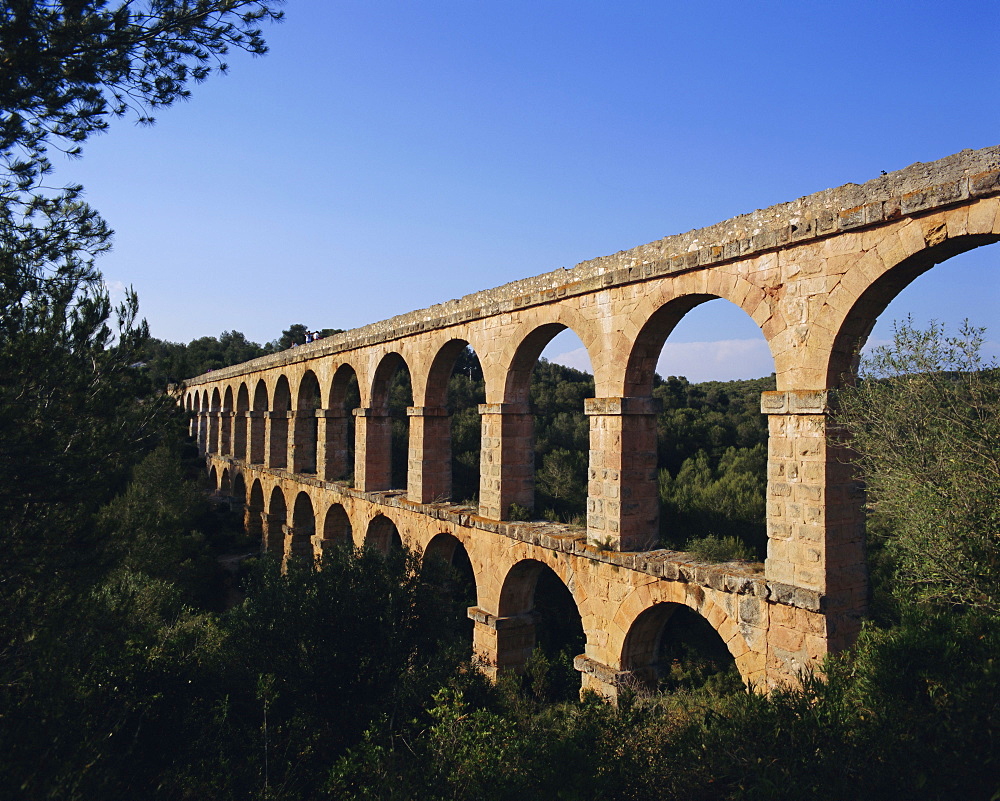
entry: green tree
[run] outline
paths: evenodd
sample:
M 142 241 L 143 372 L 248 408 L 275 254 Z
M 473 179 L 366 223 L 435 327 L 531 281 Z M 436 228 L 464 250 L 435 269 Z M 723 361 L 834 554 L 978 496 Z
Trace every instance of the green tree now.
M 304 344 L 306 335 L 309 329 L 303 324 L 297 323 L 284 330 L 279 338 L 270 342 L 265 345 L 265 350 L 270 353 L 279 352 L 287 349 L 291 347 Z
M 896 326 L 893 344 L 876 350 L 865 360 L 859 384 L 840 393 L 838 419 L 846 428 L 858 453 L 857 464 L 866 484 L 876 546 L 888 556 L 898 596 L 939 604 L 970 606 L 1000 612 L 1000 369 L 984 366 L 980 353 L 984 331 L 964 323 L 957 337 L 946 336 L 943 326 L 933 321 L 926 330 L 917 330 L 910 319 Z
M 110 247 L 111 230 L 95 211 L 80 200 L 81 187 L 49 188 L 49 147 L 77 156 L 83 143 L 117 115 L 152 123 L 152 112 L 189 95 L 188 85 L 226 67 L 221 59 L 230 47 L 265 52 L 258 22 L 279 17 L 273 0 L 139 0 L 109 5 L 105 0 L 14 0 L 0 5 L 0 373 L 0 516 L 5 556 L 0 569 L 0 705 L 2 710 L 3 797 L 88 797 L 74 788 L 94 760 L 64 761 L 65 750 L 107 742 L 111 734 L 141 730 L 144 715 L 136 714 L 120 729 L 119 707 L 112 703 L 133 680 L 127 670 L 111 671 L 92 683 L 83 680 L 104 649 L 124 664 L 131 652 L 111 642 L 139 614 L 86 618 L 97 607 L 105 568 L 95 518 L 96 510 L 124 487 L 130 467 L 158 441 L 173 401 L 147 393 L 148 384 L 135 368 L 148 329 L 137 317 L 137 299 L 132 292 L 114 309 L 93 259 Z M 138 587 L 124 574 L 122 593 L 164 599 L 155 580 L 140 578 Z M 49 793 L 35 793 L 26 771 L 49 783 L 58 772 L 70 782 Z M 177 604 L 168 604 L 160 619 L 180 620 Z M 74 714 L 88 697 L 98 717 Z M 89 797 L 112 797 L 97 787 Z M 163 653 L 144 643 L 150 658 Z
M 185 593 L 185 599 L 202 607 L 218 604 L 222 588 L 221 573 L 210 533 L 221 533 L 225 527 L 220 515 L 213 510 L 197 481 L 188 475 L 179 456 L 179 446 L 163 444 L 158 447 L 136 466 L 126 489 L 102 509 L 98 516 L 98 528 L 110 565 L 167 581 Z
M 121 486 L 132 462 L 155 439 L 161 402 L 139 399 L 144 389 L 133 368 L 148 329 L 137 318 L 137 298 L 129 291 L 124 303 L 114 310 L 93 259 L 110 246 L 111 231 L 97 213 L 80 200 L 80 186 L 51 190 L 44 183 L 52 168 L 47 154 L 50 146 L 76 156 L 89 136 L 106 128 L 111 117 L 132 115 L 142 122 L 152 122 L 151 112 L 188 96 L 188 85 L 226 67 L 221 59 L 231 46 L 262 54 L 266 49 L 257 23 L 281 17 L 270 0 L 157 0 L 122 2 L 110 9 L 106 0 L 15 0 L 0 7 L 0 238 L 0 366 L 4 379 L 0 394 L 0 520 L 10 543 L 0 576 L 3 596 L 38 586 L 32 579 L 57 577 L 61 572 L 45 560 L 80 559 L 94 510 Z
M 684 461 L 675 477 L 666 469 L 661 469 L 659 475 L 659 491 L 661 506 L 661 531 L 664 542 L 686 549 L 691 541 L 710 537 L 720 539 L 732 538 L 745 544 L 754 556 L 763 560 L 766 547 L 765 514 L 766 469 L 767 457 L 765 445 L 759 444 L 751 448 L 730 447 L 723 453 L 714 469 L 707 453 L 702 451 Z
M 107 129 L 111 117 L 135 116 L 140 123 L 153 123 L 152 113 L 190 96 L 189 82 L 203 82 L 213 71 L 224 72 L 229 68 L 222 59 L 233 46 L 257 55 L 267 52 L 259 24 L 263 20 L 279 21 L 278 0 L 149 0 L 120 2 L 110 7 L 107 0 L 12 0 L 0 9 L 0 55 L 4 68 L 0 74 L 0 161 L 7 172 L 0 181 L 0 191 L 5 197 L 37 187 L 40 179 L 52 170 L 47 154 L 50 144 L 72 155 L 79 154 L 81 145 L 91 134 Z

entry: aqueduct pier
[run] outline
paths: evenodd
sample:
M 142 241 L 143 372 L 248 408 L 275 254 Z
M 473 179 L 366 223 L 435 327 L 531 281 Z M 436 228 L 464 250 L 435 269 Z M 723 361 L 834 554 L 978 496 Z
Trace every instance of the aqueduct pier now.
M 955 254 L 1000 240 L 1000 146 L 917 164 L 860 185 L 850 184 L 578 265 L 487 290 L 192 379 L 181 390 L 213 482 L 245 505 L 247 525 L 273 553 L 310 555 L 344 542 L 388 547 L 394 538 L 426 553 L 466 551 L 475 578 L 474 649 L 489 669 L 520 667 L 535 643 L 533 601 L 539 573 L 552 570 L 570 592 L 582 619 L 587 645 L 575 662 L 585 686 L 613 696 L 622 676 L 647 670 L 666 622 L 680 604 L 701 614 L 724 640 L 746 682 L 764 687 L 787 681 L 828 652 L 849 646 L 857 634 L 867 599 L 863 501 L 843 448 L 836 446 L 828 413 L 828 391 L 853 378 L 857 353 L 884 307 L 915 277 Z M 767 559 L 761 565 L 711 565 L 656 547 L 657 513 L 655 408 L 652 399 L 654 365 L 670 332 L 690 309 L 717 297 L 737 305 L 759 325 L 774 359 L 778 390 L 762 395 L 762 412 L 768 416 Z M 531 372 L 545 344 L 562 329 L 571 328 L 588 349 L 597 390 L 584 406 L 591 425 L 586 531 L 558 524 L 508 521 L 511 505 L 534 506 L 532 418 L 527 396 Z M 457 357 L 469 345 L 479 357 L 485 381 L 478 509 L 452 503 L 447 384 Z M 405 364 L 412 382 L 406 487 L 392 487 L 388 390 L 394 372 Z M 353 409 L 345 403 L 350 379 L 356 379 L 361 402 Z M 353 485 L 341 480 L 348 475 L 349 427 L 354 431 Z

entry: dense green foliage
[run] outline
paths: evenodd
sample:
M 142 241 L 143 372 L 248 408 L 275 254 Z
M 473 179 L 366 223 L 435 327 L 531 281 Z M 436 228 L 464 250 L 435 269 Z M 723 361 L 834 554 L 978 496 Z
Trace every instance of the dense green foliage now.
M 6 798 L 130 798 L 138 794 L 167 798 L 314 797 L 330 762 L 359 740 L 364 729 L 399 716 L 409 719 L 453 670 L 464 631 L 461 615 L 443 589 L 449 586 L 438 562 L 421 565 L 410 553 L 330 551 L 321 565 L 294 561 L 285 573 L 268 557 L 248 569 L 241 586 L 242 601 L 223 613 L 217 612 L 218 566 L 215 557 L 222 542 L 197 530 L 207 522 L 212 533 L 220 528 L 206 517 L 205 502 L 167 449 L 156 450 L 139 465 L 127 490 L 100 514 L 106 549 L 116 555 L 104 571 L 89 573 L 70 603 L 42 605 L 31 635 L 4 652 L 0 704 L 5 711 L 0 736 L 0 795 Z
M 988 608 L 1000 613 L 1000 368 L 984 369 L 979 355 L 983 331 L 965 325 L 957 337 L 946 337 L 942 326 L 932 323 L 927 331 L 916 330 L 910 320 L 897 327 L 893 346 L 878 349 L 868 361 L 860 384 L 841 398 L 840 421 L 848 428 L 861 455 L 858 463 L 865 478 L 872 509 L 874 546 L 894 581 L 906 588 L 908 598 Z
M 867 630 L 854 654 L 828 662 L 826 679 L 808 679 L 803 689 L 770 694 L 738 693 L 722 696 L 683 693 L 653 698 L 624 698 L 617 709 L 591 698 L 581 703 L 539 708 L 502 685 L 485 696 L 457 682 L 437 695 L 425 718 L 400 732 L 374 730 L 332 769 L 332 797 L 351 799 L 507 799 L 511 798 L 642 799 L 898 799 L 990 798 L 1000 785 L 993 695 L 1000 681 L 1000 637 L 991 621 L 933 616 L 914 619 L 890 632 Z

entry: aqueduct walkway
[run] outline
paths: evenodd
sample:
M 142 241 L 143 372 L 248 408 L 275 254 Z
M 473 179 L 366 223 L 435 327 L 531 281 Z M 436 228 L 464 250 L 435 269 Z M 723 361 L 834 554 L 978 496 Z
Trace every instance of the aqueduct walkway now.
M 551 567 L 573 595 L 586 633 L 586 653 L 576 660 L 585 685 L 612 695 L 622 672 L 641 672 L 653 657 L 660 631 L 678 603 L 703 615 L 725 641 L 745 679 L 758 685 L 786 681 L 827 652 L 853 642 L 867 598 L 862 501 L 846 460 L 829 438 L 828 392 L 853 376 L 857 353 L 882 310 L 914 277 L 957 253 L 1000 240 L 1000 146 L 907 168 L 860 185 L 850 184 L 561 270 L 464 297 L 192 379 L 182 391 L 194 430 L 219 486 L 245 502 L 248 525 L 275 552 L 313 553 L 344 539 L 384 545 L 393 537 L 424 551 L 466 549 L 476 578 L 474 647 L 487 665 L 518 667 L 534 644 L 532 605 L 538 571 Z M 701 565 L 684 554 L 656 549 L 657 513 L 655 409 L 652 400 L 654 365 L 668 334 L 690 309 L 716 297 L 735 303 L 759 325 L 774 358 L 778 389 L 762 397 L 762 411 L 769 419 L 767 514 L 768 552 L 764 567 Z M 545 344 L 567 326 L 579 336 L 591 357 L 597 390 L 584 409 L 591 420 L 587 532 L 553 524 L 504 522 L 511 504 L 533 507 L 532 419 L 528 402 L 530 374 Z M 450 444 L 445 392 L 456 358 L 468 344 L 476 351 L 485 376 L 479 508 L 450 505 Z M 403 363 L 412 379 L 407 487 L 391 488 L 388 394 L 390 378 Z M 343 483 L 350 425 L 355 431 L 354 484 Z M 344 408 L 350 378 L 357 378 L 360 406 Z

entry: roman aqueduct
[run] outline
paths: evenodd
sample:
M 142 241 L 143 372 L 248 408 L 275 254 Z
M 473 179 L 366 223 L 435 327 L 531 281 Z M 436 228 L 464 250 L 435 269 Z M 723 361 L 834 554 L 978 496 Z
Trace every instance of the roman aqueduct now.
M 581 617 L 587 645 L 575 662 L 585 686 L 611 696 L 624 676 L 647 670 L 665 623 L 680 604 L 698 612 L 720 634 L 746 682 L 765 687 L 790 680 L 826 653 L 850 645 L 858 631 L 867 596 L 862 497 L 845 454 L 829 436 L 828 393 L 853 376 L 857 352 L 888 303 L 920 273 L 958 253 L 1000 240 L 1000 146 L 912 166 L 859 185 L 847 185 L 578 265 L 477 293 L 192 379 L 180 389 L 213 483 L 245 508 L 246 525 L 276 555 L 316 554 L 345 542 L 387 548 L 394 541 L 450 559 L 461 550 L 473 568 L 477 601 L 471 609 L 475 653 L 492 670 L 522 666 L 535 641 L 534 594 L 540 573 L 551 570 L 566 586 Z M 672 329 L 694 306 L 721 297 L 741 308 L 761 328 L 774 360 L 778 390 L 762 395 L 761 410 L 768 418 L 767 559 L 760 565 L 698 563 L 691 555 L 657 548 L 656 430 L 652 392 L 655 361 Z M 586 530 L 558 524 L 506 520 L 512 504 L 533 507 L 533 442 L 528 390 L 532 370 L 545 345 L 563 328 L 572 328 L 589 351 L 597 392 L 584 406 L 591 426 Z M 485 379 L 478 509 L 451 501 L 451 455 L 445 391 L 457 357 L 469 345 L 479 357 Z M 394 372 L 404 364 L 412 380 L 406 487 L 391 487 L 388 387 Z M 354 426 L 353 484 L 346 483 L 348 438 Z M 347 385 L 356 380 L 361 404 L 346 408 Z

